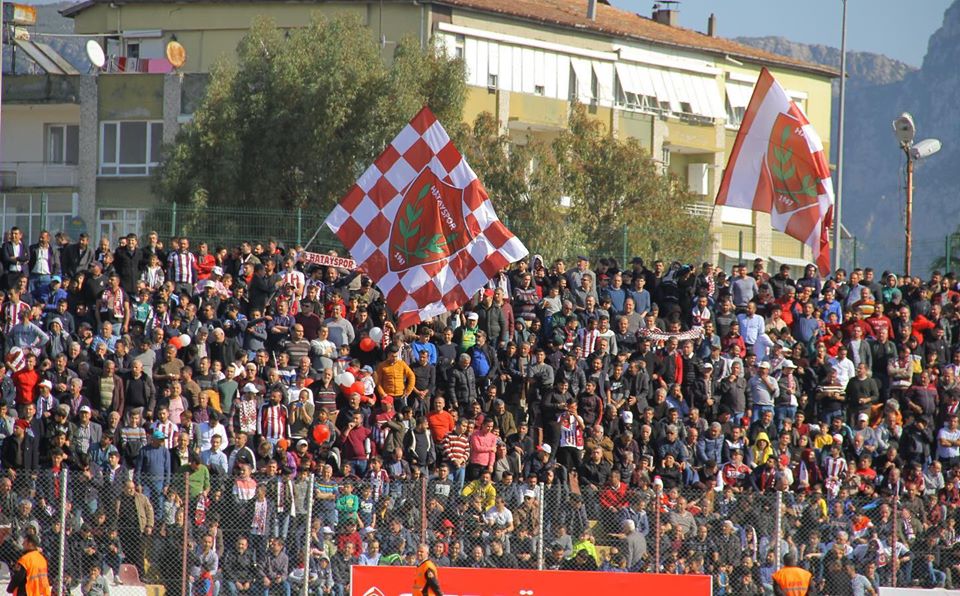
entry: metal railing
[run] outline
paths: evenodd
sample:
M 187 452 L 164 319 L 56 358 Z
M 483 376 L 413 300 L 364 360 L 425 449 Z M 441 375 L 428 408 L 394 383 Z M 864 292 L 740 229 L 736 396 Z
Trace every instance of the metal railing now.
M 0 190 L 7 190 L 17 188 L 46 187 L 76 187 L 78 183 L 78 165 L 70 164 L 24 161 L 5 161 L 0 163 Z

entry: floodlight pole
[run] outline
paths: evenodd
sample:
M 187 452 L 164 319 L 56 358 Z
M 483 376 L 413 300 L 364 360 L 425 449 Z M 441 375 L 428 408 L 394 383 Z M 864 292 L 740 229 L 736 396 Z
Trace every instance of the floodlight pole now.
M 847 0 L 842 0 L 842 25 L 840 59 L 839 115 L 838 117 L 837 157 L 835 202 L 833 223 L 834 241 L 834 270 L 841 268 L 841 252 L 842 230 L 841 222 L 842 210 L 843 166 L 844 142 L 845 102 L 846 64 Z
M 906 202 L 905 225 L 905 256 L 904 271 L 906 276 L 911 276 L 912 233 L 913 182 L 914 160 L 910 153 L 909 149 L 905 147 L 905 152 L 907 155 L 906 178 Z

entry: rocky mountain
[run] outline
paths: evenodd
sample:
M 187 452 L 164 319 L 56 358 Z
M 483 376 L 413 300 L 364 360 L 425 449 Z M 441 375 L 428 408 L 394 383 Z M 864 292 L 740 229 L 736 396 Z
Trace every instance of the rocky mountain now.
M 942 27 L 931 36 L 922 66 L 918 69 L 876 54 L 848 53 L 849 76 L 846 109 L 845 161 L 842 215 L 843 225 L 858 238 L 858 264 L 901 272 L 903 268 L 905 205 L 905 157 L 894 138 L 891 122 L 902 112 L 911 112 L 917 127 L 917 140 L 934 136 L 944 141 L 941 152 L 917 164 L 914 181 L 913 238 L 913 273 L 926 274 L 934 260 L 944 255 L 946 236 L 958 229 L 957 189 L 960 185 L 960 119 L 953 98 L 960 94 L 960 71 L 955 67 L 960 59 L 960 0 L 956 0 L 945 12 Z M 740 41 L 777 52 L 835 66 L 839 65 L 839 51 L 834 48 L 798 44 L 775 38 L 740 39 Z M 959 237 L 955 242 L 954 252 L 960 252 Z M 830 137 L 836 141 L 836 129 Z
M 867 52 L 857 52 L 847 51 L 848 89 L 890 84 L 900 81 L 909 73 L 917 70 L 915 67 L 879 54 Z M 797 59 L 839 68 L 840 64 L 840 49 L 824 45 L 796 43 L 782 37 L 768 36 L 770 37 L 738 37 L 734 41 L 770 52 Z M 834 84 L 835 95 L 839 88 L 839 79 Z

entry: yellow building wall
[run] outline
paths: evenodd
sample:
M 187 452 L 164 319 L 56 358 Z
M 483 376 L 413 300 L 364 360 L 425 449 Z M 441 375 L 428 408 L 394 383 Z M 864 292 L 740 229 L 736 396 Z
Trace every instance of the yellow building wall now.
M 187 52 L 186 72 L 209 72 L 220 59 L 234 56 L 237 45 L 255 20 L 262 15 L 269 16 L 280 28 L 293 29 L 303 27 L 316 15 L 331 18 L 348 15 L 354 16 L 370 28 L 371 36 L 376 40 L 383 34 L 387 38 L 386 54 L 405 35 L 417 36 L 428 30 L 425 25 L 427 12 L 423 7 L 410 4 L 322 3 L 231 3 L 228 8 L 218 3 L 201 4 L 185 3 L 171 4 L 118 4 L 115 8 L 98 4 L 75 16 L 75 29 L 77 33 L 98 33 L 124 31 L 162 29 L 165 41 L 175 35 Z
M 155 206 L 157 202 L 150 188 L 150 180 L 146 178 L 99 178 L 97 185 L 97 208 L 121 207 L 126 208 L 147 208 Z
M 45 105 L 28 105 L 4 104 L 0 116 L 3 126 L 3 133 L 0 137 L 0 158 L 5 162 L 45 162 L 45 124 L 78 124 L 80 115 L 79 105 L 71 104 Z
M 490 93 L 486 88 L 472 87 L 468 86 L 463 113 L 463 121 L 468 124 L 472 125 L 477 116 L 484 112 L 488 112 L 497 118 L 497 93 Z
M 98 110 L 99 120 L 163 120 L 163 75 L 143 74 L 121 74 L 102 74 L 98 80 L 99 105 Z
M 549 127 L 566 128 L 569 112 L 569 102 L 561 100 L 520 93 L 511 93 L 510 100 L 510 119 L 519 121 L 523 123 Z

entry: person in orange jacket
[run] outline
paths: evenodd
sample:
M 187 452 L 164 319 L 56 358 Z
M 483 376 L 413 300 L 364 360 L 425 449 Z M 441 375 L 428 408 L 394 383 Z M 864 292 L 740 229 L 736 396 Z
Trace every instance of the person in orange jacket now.
M 417 558 L 418 564 L 414 581 L 413 592 L 414 596 L 442 596 L 442 592 L 438 580 L 438 569 L 435 563 L 430 560 L 430 550 L 428 545 L 422 543 L 418 546 L 417 553 Z
M 796 564 L 796 558 L 792 553 L 788 553 L 783 556 L 783 567 L 773 574 L 773 587 L 775 596 L 814 596 L 816 592 L 812 580 L 812 574 Z

